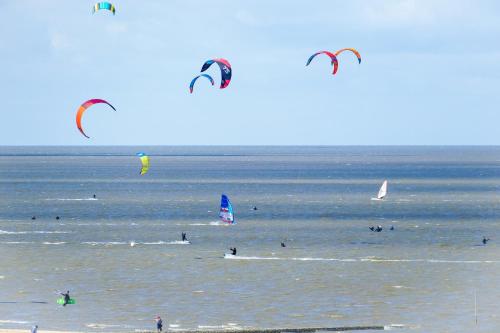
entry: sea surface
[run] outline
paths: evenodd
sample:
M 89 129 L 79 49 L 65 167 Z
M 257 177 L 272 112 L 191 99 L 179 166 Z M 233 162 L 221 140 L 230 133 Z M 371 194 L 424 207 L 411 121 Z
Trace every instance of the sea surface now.
M 28 328 L 36 322 L 41 328 L 93 331 L 130 331 L 154 328 L 154 317 L 161 315 L 167 329 L 339 326 L 403 324 L 409 332 L 500 332 L 500 147 L 154 147 L 0 147 L 0 328 Z M 227 194 L 233 203 L 237 224 L 229 226 L 217 221 L 221 193 Z M 151 155 L 150 173 L 140 177 L 139 150 Z M 58 292 L 69 290 L 77 303 L 64 307 L 56 304 Z M 389 193 L 385 201 L 372 201 L 384 179 L 389 181 Z M 237 258 L 223 259 L 229 247 L 237 247 Z M 191 244 L 180 243 L 181 232 L 186 232 Z M 382 225 L 381 233 L 370 232 L 369 226 Z M 481 242 L 483 235 L 492 239 L 485 247 Z

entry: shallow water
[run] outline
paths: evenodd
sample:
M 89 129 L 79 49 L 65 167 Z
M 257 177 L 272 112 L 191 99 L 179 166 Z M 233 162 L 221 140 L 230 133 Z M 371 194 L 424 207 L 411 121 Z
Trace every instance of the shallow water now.
M 404 324 L 421 332 L 491 332 L 500 326 L 498 314 L 500 271 L 499 234 L 500 216 L 500 147 L 189 147 L 1 147 L 0 156 L 0 328 L 25 328 L 36 321 L 43 328 L 83 330 L 128 330 L 152 328 L 157 313 L 174 329 L 217 327 L 287 327 Z M 238 225 L 224 226 L 216 221 L 221 192 L 231 196 Z M 141 178 L 136 151 L 147 151 L 151 156 L 151 170 Z M 57 290 L 69 290 L 78 304 L 64 308 L 56 304 Z M 371 201 L 383 179 L 389 179 L 389 196 L 385 202 Z M 221 258 L 231 245 L 238 247 L 238 256 L 230 260 Z M 187 232 L 191 245 L 179 243 L 181 231 Z M 368 225 L 383 225 L 382 233 L 369 232 Z M 474 296 L 477 292 L 478 326 L 474 317 Z M 493 239 L 487 246 L 480 245 L 483 234 Z M 288 247 L 279 247 L 284 238 Z

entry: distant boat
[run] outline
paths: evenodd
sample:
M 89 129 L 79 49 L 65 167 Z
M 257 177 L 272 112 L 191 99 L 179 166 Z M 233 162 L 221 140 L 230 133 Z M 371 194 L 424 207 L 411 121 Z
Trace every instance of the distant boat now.
M 220 219 L 224 222 L 230 224 L 236 224 L 236 223 L 234 219 L 233 208 L 229 199 L 225 194 L 222 194 L 221 199 L 221 203 L 219 215 Z
M 386 179 L 381 186 L 379 190 L 378 194 L 376 198 L 371 198 L 371 200 L 373 200 L 377 201 L 384 200 L 387 194 L 387 189 L 388 183 Z

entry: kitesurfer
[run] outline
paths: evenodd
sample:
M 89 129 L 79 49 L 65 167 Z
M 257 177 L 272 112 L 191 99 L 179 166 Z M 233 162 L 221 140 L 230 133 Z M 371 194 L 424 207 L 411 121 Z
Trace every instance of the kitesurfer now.
M 483 245 L 486 245 L 487 243 L 490 239 L 483 236 L 483 240 L 482 241 Z
M 187 241 L 186 233 L 184 232 L 183 231 L 181 235 L 182 237 L 182 241 L 185 242 Z
M 63 306 L 65 306 L 69 303 L 70 299 L 70 297 L 69 290 L 65 293 L 59 293 L 64 297 L 64 301 Z
M 160 316 L 157 316 L 156 319 L 157 332 L 159 333 L 162 332 L 162 320 Z
M 287 246 L 285 244 L 282 240 L 281 244 L 281 248 L 282 246 L 283 248 Z
M 237 250 L 234 246 L 234 248 L 230 248 L 231 254 L 235 256 L 237 254 Z
M 391 225 L 390 229 L 391 231 L 395 229 L 394 226 Z

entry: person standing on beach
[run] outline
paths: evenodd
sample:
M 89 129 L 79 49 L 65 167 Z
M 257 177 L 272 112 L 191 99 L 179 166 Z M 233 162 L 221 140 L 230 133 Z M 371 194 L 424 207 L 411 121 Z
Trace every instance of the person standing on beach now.
M 37 333 L 38 325 L 34 325 L 31 330 L 31 333 Z
M 156 319 L 157 332 L 159 333 L 162 332 L 162 320 L 160 316 L 157 316 Z

